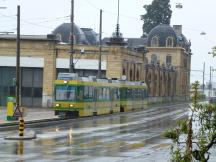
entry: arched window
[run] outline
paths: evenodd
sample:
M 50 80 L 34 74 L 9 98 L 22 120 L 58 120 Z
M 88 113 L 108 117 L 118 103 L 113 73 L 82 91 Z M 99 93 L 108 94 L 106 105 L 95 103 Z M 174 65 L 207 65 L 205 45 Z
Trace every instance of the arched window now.
M 139 71 L 137 70 L 136 78 L 138 78 L 135 80 L 139 81 Z
M 125 67 L 124 69 L 123 67 L 122 75 L 126 75 Z
M 166 46 L 169 47 L 173 47 L 173 37 L 168 37 L 166 40 Z
M 166 65 L 171 65 L 172 63 L 172 56 L 171 55 L 167 55 L 166 58 Z
M 151 46 L 154 47 L 158 47 L 159 45 L 159 38 L 156 36 L 154 36 L 151 41 Z
M 186 69 L 187 65 L 187 59 L 184 59 L 183 61 L 183 65 Z
M 156 54 L 152 54 L 151 57 L 151 63 L 153 64 L 157 64 L 157 55 Z
M 130 81 L 134 80 L 133 79 L 132 76 L 133 78 L 133 73 L 131 69 L 130 71 Z

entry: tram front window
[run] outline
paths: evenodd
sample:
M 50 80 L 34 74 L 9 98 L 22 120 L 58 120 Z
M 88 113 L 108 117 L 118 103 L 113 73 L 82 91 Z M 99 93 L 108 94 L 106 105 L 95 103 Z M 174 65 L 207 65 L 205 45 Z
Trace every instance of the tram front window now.
M 56 86 L 55 95 L 56 102 L 57 101 L 72 101 L 70 100 L 74 101 L 75 99 L 75 94 L 76 90 L 74 86 Z

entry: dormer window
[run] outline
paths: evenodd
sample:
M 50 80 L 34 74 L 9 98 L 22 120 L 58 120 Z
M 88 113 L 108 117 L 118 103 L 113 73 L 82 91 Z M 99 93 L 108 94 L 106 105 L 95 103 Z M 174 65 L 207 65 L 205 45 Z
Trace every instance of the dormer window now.
M 159 45 L 159 38 L 156 36 L 154 36 L 151 41 L 151 46 L 154 47 L 158 47 Z
M 57 33 L 56 36 L 59 41 L 62 41 L 62 37 L 60 33 Z
M 168 37 L 166 40 L 166 46 L 169 47 L 173 47 L 173 37 Z

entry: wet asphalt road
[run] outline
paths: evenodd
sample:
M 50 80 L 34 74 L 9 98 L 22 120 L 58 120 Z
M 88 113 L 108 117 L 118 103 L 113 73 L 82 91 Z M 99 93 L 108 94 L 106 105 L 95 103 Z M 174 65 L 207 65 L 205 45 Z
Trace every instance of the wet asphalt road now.
M 14 141 L 4 140 L 4 136 L 16 135 L 17 131 L 0 132 L 0 162 L 7 162 L 15 161 L 20 162 L 51 162 L 55 161 L 62 162 L 132 162 L 164 162 L 169 160 L 170 145 L 171 141 L 169 139 L 165 139 L 160 135 L 163 131 L 175 125 L 175 121 L 182 118 L 186 118 L 188 113 L 188 104 L 179 104 L 176 105 L 151 108 L 140 111 L 100 117 L 94 117 L 91 119 L 85 119 L 74 121 L 70 123 L 65 122 L 58 125 L 50 125 L 49 127 L 33 128 L 37 135 L 37 139 L 29 141 Z

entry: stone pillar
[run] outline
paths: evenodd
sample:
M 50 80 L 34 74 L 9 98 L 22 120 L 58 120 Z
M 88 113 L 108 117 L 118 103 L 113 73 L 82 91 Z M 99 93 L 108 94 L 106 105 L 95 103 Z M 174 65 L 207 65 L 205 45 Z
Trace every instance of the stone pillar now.
M 161 98 L 162 94 L 163 80 L 163 72 L 161 66 L 159 69 L 159 95 Z
M 176 95 L 180 97 L 181 95 L 182 97 L 182 75 L 180 67 L 178 67 L 176 71 L 177 71 L 177 78 L 176 79 L 178 83 L 176 85 Z
M 165 96 L 168 96 L 168 72 L 166 68 L 165 75 Z
M 166 72 L 164 66 L 162 69 L 162 91 L 161 95 L 164 96 L 165 96 L 166 86 Z
M 122 75 L 122 55 L 120 49 L 117 47 L 110 47 L 108 56 L 107 57 L 107 66 L 106 77 L 109 78 L 116 78 L 120 79 Z
M 158 65 L 157 64 L 156 73 L 157 78 L 156 83 L 156 96 L 160 96 L 160 66 Z
M 151 95 L 154 96 L 155 96 L 156 87 L 156 83 L 155 70 L 155 66 L 153 65 L 151 65 L 151 85 L 150 83 L 151 87 Z
M 169 82 L 171 82 L 170 89 L 170 96 L 172 97 L 174 95 L 173 92 L 174 87 L 173 89 L 174 83 L 174 79 L 173 75 L 174 73 L 172 69 L 171 69 L 170 73 L 170 77 L 171 81 Z
M 150 81 L 151 81 L 150 78 L 151 80 L 150 75 L 150 69 L 148 64 L 146 64 L 145 67 L 145 82 L 147 86 L 148 94 L 150 96 L 151 96 L 151 92 Z
M 54 82 L 56 79 L 56 51 L 53 46 L 53 50 L 50 50 L 48 54 L 44 56 L 44 61 L 43 78 L 43 87 L 42 106 L 45 107 L 50 107 L 52 106 L 52 102 L 54 90 Z

